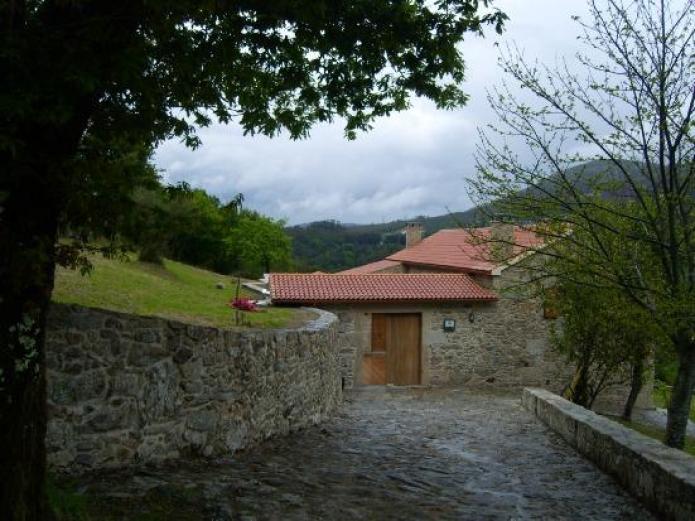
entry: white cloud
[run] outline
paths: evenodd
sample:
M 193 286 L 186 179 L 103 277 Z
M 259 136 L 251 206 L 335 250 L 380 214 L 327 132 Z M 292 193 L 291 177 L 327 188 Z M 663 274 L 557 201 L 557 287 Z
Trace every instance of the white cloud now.
M 474 173 L 473 154 L 477 138 L 476 128 L 494 120 L 485 98 L 485 91 L 500 81 L 501 73 L 496 65 L 497 49 L 495 42 L 517 41 L 529 57 L 551 63 L 556 57 L 575 53 L 578 28 L 569 18 L 586 10 L 584 0 L 507 0 L 496 3 L 511 16 L 504 37 L 491 34 L 485 39 L 469 36 L 462 45 L 468 68 L 465 89 L 472 97 L 467 107 L 454 111 L 439 111 L 427 100 L 415 100 L 410 110 L 378 121 L 372 131 L 351 142 L 344 140 L 341 122 L 316 127 L 307 141 L 292 141 L 284 136 L 273 138 L 243 136 L 240 127 L 215 125 L 199 132 L 204 145 L 192 152 L 176 141 L 165 142 L 156 152 L 156 162 L 170 182 L 183 181 L 202 187 L 224 199 L 240 192 L 244 193 L 247 205 L 269 215 L 298 223 L 321 219 L 336 219 L 347 222 L 370 222 L 424 215 L 434 215 L 469 207 L 464 179 Z

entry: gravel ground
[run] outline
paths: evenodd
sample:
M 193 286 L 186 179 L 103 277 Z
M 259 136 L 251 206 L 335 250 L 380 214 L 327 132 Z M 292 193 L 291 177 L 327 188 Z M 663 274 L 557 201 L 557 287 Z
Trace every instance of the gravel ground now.
M 275 439 L 228 459 L 211 462 L 195 461 L 155 470 L 104 474 L 85 481 L 82 488 L 124 519 L 133 519 L 153 508 L 152 495 L 157 494 L 157 512 L 168 512 L 162 519 L 238 520 L 495 520 L 622 520 L 647 521 L 655 519 L 610 479 L 522 409 L 518 396 L 477 394 L 461 390 L 385 389 L 349 393 L 342 411 L 325 424 L 285 437 Z M 166 500 L 177 506 L 166 509 Z

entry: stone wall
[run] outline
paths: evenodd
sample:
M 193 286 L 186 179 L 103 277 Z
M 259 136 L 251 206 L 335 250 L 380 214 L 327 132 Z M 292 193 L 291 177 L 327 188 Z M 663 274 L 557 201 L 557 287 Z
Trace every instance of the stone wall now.
M 444 386 L 464 386 L 482 388 L 521 388 L 526 386 L 541 387 L 560 393 L 571 379 L 573 368 L 551 346 L 551 327 L 561 327 L 561 320 L 545 319 L 542 301 L 529 295 L 529 286 L 524 284 L 530 272 L 524 263 L 539 262 L 538 256 L 531 256 L 520 264 L 507 268 L 499 276 L 474 276 L 478 284 L 493 288 L 501 298 L 497 302 L 477 303 L 377 305 L 361 304 L 327 307 L 340 318 L 338 341 L 341 360 L 341 369 L 347 388 L 361 383 L 362 354 L 371 349 L 371 313 L 420 313 L 422 317 L 421 383 L 425 385 Z M 594 409 L 611 413 L 620 412 L 629 391 L 625 383 L 616 383 L 601 394 L 594 404 Z M 648 377 L 636 403 L 636 408 L 652 408 L 651 390 L 652 379 Z M 455 319 L 456 331 L 446 333 L 443 328 L 444 319 Z
M 581 453 L 614 478 L 662 519 L 678 521 L 690 521 L 695 519 L 695 459 L 680 450 L 670 448 L 657 441 L 642 435 L 615 422 L 569 402 L 547 391 L 539 389 L 525 389 L 522 396 L 524 406 Z
M 283 434 L 323 420 L 341 401 L 341 381 L 336 343 L 336 316 L 321 311 L 318 319 L 300 329 L 290 330 L 225 330 L 185 324 L 158 318 L 134 316 L 74 306 L 54 305 L 50 312 L 46 350 L 49 418 L 47 440 L 48 462 L 55 469 L 74 472 L 162 462 L 188 456 L 220 457 L 276 434 Z
M 502 299 L 497 302 L 466 307 L 445 307 L 434 309 L 427 317 L 425 325 L 429 342 L 431 382 L 436 385 L 460 385 L 502 387 L 540 386 L 560 390 L 567 381 L 571 370 L 562 358 L 550 348 L 549 335 L 550 321 L 543 318 L 543 313 L 537 301 Z M 443 332 L 443 322 L 446 317 L 456 319 L 456 332 Z
M 360 384 L 362 353 L 370 350 L 372 313 L 420 313 L 422 317 L 422 351 L 421 356 L 422 384 L 438 386 L 460 386 L 503 388 L 519 388 L 530 385 L 548 387 L 559 391 L 566 382 L 571 370 L 563 360 L 549 348 L 548 333 L 549 321 L 543 318 L 538 305 L 528 301 L 503 300 L 494 303 L 458 304 L 443 305 L 431 304 L 381 306 L 369 305 L 337 306 L 327 308 L 339 316 L 338 343 L 341 355 L 341 369 L 347 387 Z M 444 332 L 443 327 L 444 318 L 456 320 L 455 332 Z

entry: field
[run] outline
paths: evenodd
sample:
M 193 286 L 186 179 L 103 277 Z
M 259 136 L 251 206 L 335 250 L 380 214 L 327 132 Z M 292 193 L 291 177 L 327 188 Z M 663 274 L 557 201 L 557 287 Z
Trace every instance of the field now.
M 652 425 L 634 422 L 629 422 L 615 417 L 615 420 L 628 427 L 642 434 L 657 440 L 663 442 L 665 434 L 665 429 Z M 683 450 L 693 456 L 695 456 L 695 437 L 688 436 L 686 439 L 685 445 Z
M 628 422 L 618 418 L 613 419 L 632 429 L 642 434 L 655 439 L 659 441 L 663 441 L 665 436 L 665 429 L 653 425 L 649 425 L 642 423 L 632 422 Z M 669 397 L 669 390 L 664 384 L 656 384 L 653 395 L 654 405 L 659 408 L 667 408 Z M 695 456 L 695 437 L 689 436 L 686 440 L 684 451 Z M 690 417 L 691 421 L 695 421 L 695 399 L 691 402 Z
M 155 316 L 203 325 L 227 328 L 235 328 L 234 311 L 226 305 L 235 294 L 236 279 L 166 259 L 163 266 L 140 262 L 130 257 L 126 260 L 107 259 L 100 256 L 90 258 L 94 268 L 90 274 L 83 276 L 77 271 L 60 268 L 56 269 L 56 280 L 53 298 L 56 302 L 75 304 L 135 314 Z M 308 318 L 306 312 L 285 308 L 271 308 L 261 311 L 243 314 L 249 326 L 269 328 L 295 326 Z M 218 282 L 224 283 L 224 289 L 215 288 Z M 242 289 L 241 296 L 251 296 Z
M 670 397 L 670 392 L 668 387 L 660 383 L 655 386 L 653 397 L 655 407 L 667 409 Z M 695 422 L 695 399 L 693 399 L 691 403 L 690 414 L 690 419 Z

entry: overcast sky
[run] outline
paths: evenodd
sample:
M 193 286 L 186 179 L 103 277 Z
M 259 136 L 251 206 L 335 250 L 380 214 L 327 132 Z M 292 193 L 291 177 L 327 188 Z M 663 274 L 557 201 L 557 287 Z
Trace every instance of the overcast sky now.
M 493 43 L 515 42 L 524 49 L 526 56 L 550 63 L 560 56 L 570 56 L 576 53 L 578 28 L 570 16 L 586 14 L 585 0 L 498 0 L 496 4 L 510 16 L 505 34 L 499 37 L 491 30 L 485 39 L 469 36 L 462 46 L 467 65 L 467 79 L 463 88 L 472 98 L 467 106 L 455 111 L 439 111 L 429 102 L 415 99 L 411 109 L 377 121 L 374 129 L 351 142 L 344 139 L 342 122 L 317 126 L 306 141 L 291 141 L 285 135 L 274 138 L 244 136 L 237 125 L 216 125 L 199 131 L 204 144 L 193 152 L 177 141 L 166 142 L 157 150 L 155 159 L 167 182 L 186 181 L 195 187 L 201 187 L 225 200 L 239 192 L 244 194 L 247 207 L 294 224 L 326 219 L 359 223 L 378 222 L 421 215 L 437 215 L 470 207 L 464 179 L 474 174 L 473 153 L 477 139 L 477 128 L 494 121 L 484 93 L 503 77 L 496 62 L 499 49 Z

